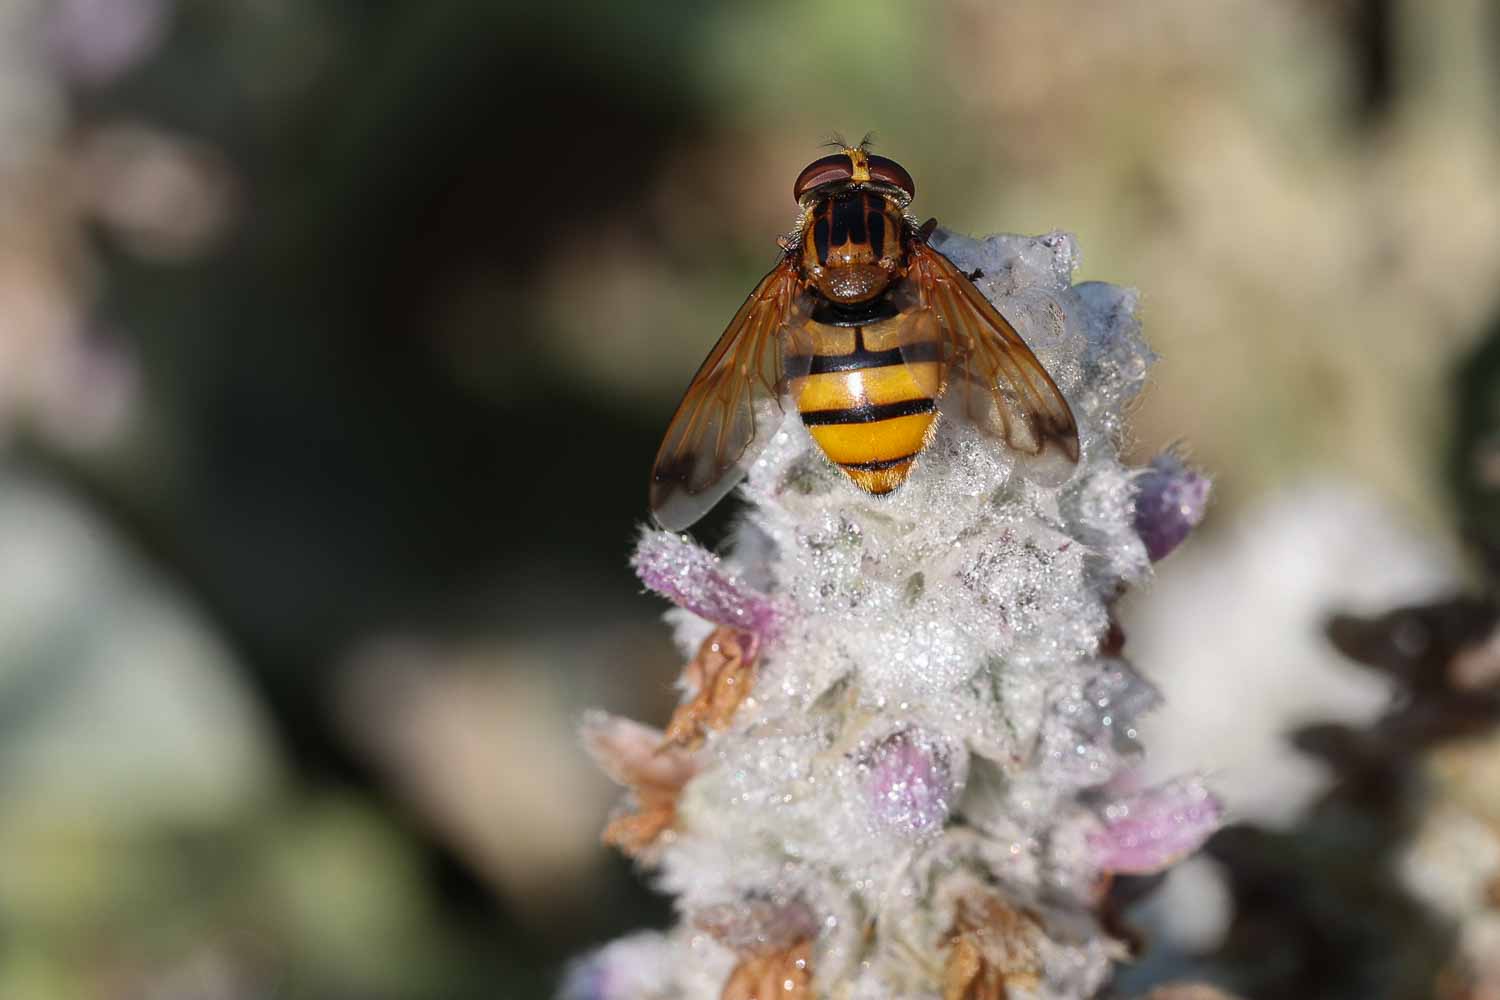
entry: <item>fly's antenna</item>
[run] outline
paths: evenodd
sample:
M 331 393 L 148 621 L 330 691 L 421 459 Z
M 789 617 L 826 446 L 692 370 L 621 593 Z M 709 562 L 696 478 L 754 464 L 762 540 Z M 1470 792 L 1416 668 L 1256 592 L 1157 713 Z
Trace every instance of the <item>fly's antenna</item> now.
M 874 145 L 876 133 L 872 130 L 866 133 L 857 146 L 851 146 L 838 131 L 830 133 L 830 138 L 820 144 L 822 148 L 831 148 L 840 150 L 853 148 L 862 151 L 866 151 Z

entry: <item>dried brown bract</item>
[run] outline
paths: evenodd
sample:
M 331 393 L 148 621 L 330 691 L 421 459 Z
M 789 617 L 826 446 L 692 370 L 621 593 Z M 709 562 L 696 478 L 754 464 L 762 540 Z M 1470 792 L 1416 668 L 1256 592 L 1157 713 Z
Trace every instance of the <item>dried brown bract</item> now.
M 631 808 L 612 817 L 601 838 L 632 858 L 644 858 L 676 823 L 678 794 L 699 768 L 691 753 L 701 746 L 707 729 L 725 729 L 753 683 L 755 638 L 732 628 L 720 627 L 710 634 L 685 670 L 684 679 L 693 696 L 677 709 L 665 733 L 629 720 L 600 714 L 586 718 L 582 733 L 587 748 L 609 777 L 632 792 Z
M 1043 966 L 1036 943 L 1042 930 L 1034 917 L 1010 907 L 996 896 L 964 900 L 959 904 L 943 980 L 943 1000 L 1008 1000 L 1008 987 L 1034 988 L 1039 984 Z
M 811 985 L 811 941 L 805 939 L 782 950 L 743 958 L 730 975 L 721 994 L 721 1000 L 813 1000 L 814 994 Z
M 586 719 L 583 728 L 585 746 L 612 780 L 632 791 L 633 809 L 616 815 L 605 828 L 602 839 L 631 857 L 642 857 L 675 822 L 677 800 L 682 788 L 697 772 L 697 765 L 688 753 L 665 744 L 660 731 L 622 718 L 596 713 Z
M 684 679 L 693 696 L 677 708 L 666 729 L 665 743 L 692 750 L 701 746 L 708 729 L 722 730 L 728 727 L 736 710 L 750 693 L 754 678 L 755 642 L 751 636 L 732 628 L 719 626 L 704 640 L 693 660 L 684 669 Z
M 671 829 L 676 819 L 675 794 L 670 796 L 653 792 L 638 795 L 634 812 L 623 812 L 611 819 L 601 836 L 604 843 L 616 847 L 627 856 L 634 858 L 643 856 L 663 833 Z

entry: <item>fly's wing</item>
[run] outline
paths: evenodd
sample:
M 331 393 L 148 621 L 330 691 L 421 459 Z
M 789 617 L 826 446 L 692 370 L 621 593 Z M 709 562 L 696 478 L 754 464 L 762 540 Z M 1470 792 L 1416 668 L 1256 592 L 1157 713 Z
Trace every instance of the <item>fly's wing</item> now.
M 656 457 L 649 492 L 650 508 L 655 519 L 665 530 L 680 531 L 697 521 L 739 482 L 765 444 L 769 433 L 757 427 L 756 410 L 763 399 L 777 400 L 790 376 L 783 361 L 782 334 L 799 300 L 798 266 L 788 253 L 747 298 L 693 378 L 671 422 Z
M 1057 485 L 1069 479 L 1080 457 L 1077 427 L 1069 406 L 1047 372 L 1011 324 L 947 258 L 918 238 L 911 244 L 909 273 L 922 305 L 936 317 L 941 331 L 943 359 L 948 363 L 945 405 L 959 410 L 967 420 L 1023 456 L 1027 477 L 1047 485 Z

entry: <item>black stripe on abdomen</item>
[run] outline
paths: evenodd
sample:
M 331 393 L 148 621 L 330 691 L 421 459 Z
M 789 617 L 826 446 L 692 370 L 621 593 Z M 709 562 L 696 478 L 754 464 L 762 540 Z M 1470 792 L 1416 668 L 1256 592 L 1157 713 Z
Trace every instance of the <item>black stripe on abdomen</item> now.
M 803 411 L 800 416 L 805 426 L 858 423 L 870 423 L 883 420 L 932 412 L 935 406 L 933 399 L 923 397 L 883 404 L 868 404 L 858 407 L 827 410 Z
M 839 373 L 901 364 L 903 360 L 901 349 L 897 348 L 884 351 L 859 350 L 852 353 L 839 355 L 813 355 L 810 360 L 809 374 Z
M 899 456 L 891 459 L 861 462 L 851 462 L 839 463 L 843 468 L 864 471 L 879 471 L 897 466 L 915 459 L 920 452 Z
M 882 351 L 873 351 L 865 349 L 861 338 L 855 351 L 846 354 L 830 355 L 794 356 L 788 359 L 788 365 L 794 370 L 800 370 L 801 363 L 808 363 L 808 374 L 839 373 L 893 365 L 941 361 L 943 354 L 941 344 L 935 341 L 915 343 Z

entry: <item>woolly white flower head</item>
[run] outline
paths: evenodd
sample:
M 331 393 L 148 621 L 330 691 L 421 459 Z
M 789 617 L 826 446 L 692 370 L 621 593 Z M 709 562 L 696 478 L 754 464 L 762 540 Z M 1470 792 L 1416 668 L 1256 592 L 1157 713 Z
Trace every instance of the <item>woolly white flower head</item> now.
M 682 645 L 691 650 L 717 625 L 742 632 L 754 663 L 753 691 L 734 691 L 727 722 L 704 729 L 695 772 L 676 798 L 671 841 L 652 856 L 685 917 L 682 929 L 635 945 L 658 975 L 649 986 L 579 993 L 594 999 L 737 997 L 741 985 L 768 974 L 793 997 L 807 974 L 820 992 L 841 997 L 939 997 L 957 976 L 1001 984 L 1011 997 L 1082 997 L 1100 988 L 1120 950 L 1095 917 L 1102 878 L 1110 871 L 1155 871 L 1193 849 L 1218 824 L 1218 805 L 1195 781 L 1180 782 L 1113 803 L 1103 787 L 1138 754 L 1133 721 L 1157 696 L 1118 654 L 1109 604 L 1200 517 L 1206 483 L 1177 465 L 1161 464 L 1141 506 L 1139 474 L 1117 459 L 1126 406 L 1140 389 L 1153 356 L 1140 337 L 1133 293 L 1103 283 L 1071 284 L 1079 253 L 1071 236 L 965 238 L 939 232 L 933 242 L 1007 314 L 1065 394 L 1079 424 L 1082 460 L 1062 487 L 1040 486 L 1016 455 L 961 421 L 945 420 L 904 486 L 885 498 L 862 493 L 824 459 L 795 413 L 786 415 L 741 490 L 749 505 L 723 561 L 670 533 L 645 532 L 634 562 L 644 581 L 686 609 L 673 615 Z M 722 692 L 702 669 L 688 691 L 702 720 Z M 703 949 L 723 951 L 714 982 L 704 985 Z M 593 961 L 623 961 L 619 944 Z

